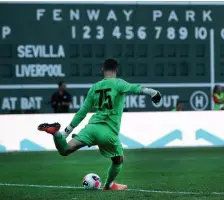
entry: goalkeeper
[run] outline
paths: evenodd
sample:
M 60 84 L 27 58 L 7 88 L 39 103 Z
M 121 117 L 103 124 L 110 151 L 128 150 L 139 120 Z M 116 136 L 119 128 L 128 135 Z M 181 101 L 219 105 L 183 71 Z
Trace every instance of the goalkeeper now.
M 100 81 L 96 83 L 89 89 L 88 94 L 83 105 L 73 118 L 70 124 L 66 127 L 64 131 L 59 132 L 60 124 L 56 123 L 50 124 L 46 123 L 38 125 L 38 130 L 47 132 L 53 135 L 55 145 L 58 151 L 62 156 L 66 156 L 85 146 L 89 146 L 98 145 L 101 154 L 107 158 L 111 158 L 112 163 L 108 170 L 107 180 L 102 190 L 123 190 L 127 189 L 127 186 L 113 182 L 121 170 L 123 161 L 123 150 L 122 145 L 119 139 L 119 133 L 121 120 L 125 99 L 125 94 L 129 92 L 137 94 L 146 94 L 150 96 L 153 102 L 157 104 L 161 98 L 161 93 L 153 89 L 142 87 L 144 86 L 129 83 L 120 78 L 116 78 L 118 70 L 118 64 L 116 60 L 112 59 L 109 59 L 104 62 L 103 70 L 104 78 Z M 95 113 L 91 118 L 85 127 L 67 143 L 66 139 L 68 136 L 80 123 L 93 108 L 97 109 Z

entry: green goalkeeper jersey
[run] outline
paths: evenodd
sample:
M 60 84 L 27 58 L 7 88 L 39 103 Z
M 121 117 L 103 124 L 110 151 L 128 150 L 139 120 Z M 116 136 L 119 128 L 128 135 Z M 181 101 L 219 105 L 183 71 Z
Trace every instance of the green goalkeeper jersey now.
M 81 121 L 85 118 L 86 114 L 94 108 L 96 111 L 89 121 L 90 124 L 105 123 L 109 125 L 117 134 L 119 133 L 121 120 L 122 115 L 125 101 L 125 94 L 128 92 L 139 94 L 142 88 L 140 85 L 135 84 L 131 84 L 119 78 L 105 78 L 100 81 L 96 83 L 89 89 L 88 94 L 85 100 L 83 105 L 74 117 L 71 123 L 71 125 L 75 127 L 78 126 Z

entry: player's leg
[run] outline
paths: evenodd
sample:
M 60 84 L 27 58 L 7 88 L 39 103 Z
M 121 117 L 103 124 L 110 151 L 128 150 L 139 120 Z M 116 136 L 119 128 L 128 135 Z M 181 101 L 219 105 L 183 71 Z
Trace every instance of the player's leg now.
M 68 143 L 67 143 L 65 138 L 60 132 L 56 132 L 54 135 L 54 139 L 55 145 L 59 152 L 62 156 L 66 156 L 81 148 L 85 146 L 90 146 L 88 147 L 95 145 L 93 136 L 92 135 L 92 125 L 87 124 L 77 135 L 75 134 L 73 134 L 73 136 L 72 140 Z
M 45 124 L 41 124 L 38 126 L 38 130 L 47 132 L 48 133 L 52 135 L 53 135 L 54 142 L 57 149 L 61 156 L 66 156 L 75 151 L 87 145 L 79 141 L 74 138 L 69 142 L 67 144 L 66 138 L 59 132 L 60 126 L 60 124 L 58 123 L 49 124 L 47 123 L 43 123 Z
M 73 134 L 73 139 L 78 142 L 80 143 L 78 144 L 84 144 L 86 146 L 90 147 L 96 145 L 95 142 L 94 138 L 92 132 L 93 134 L 93 126 L 92 124 L 88 124 L 76 135 L 77 134 Z
M 54 142 L 57 149 L 60 154 L 60 155 L 65 156 L 67 156 L 72 153 L 85 146 L 87 145 L 79 141 L 74 138 L 72 139 L 67 143 L 66 139 L 60 132 L 56 132 L 53 137 L 54 137 Z
M 125 185 L 114 183 L 114 181 L 120 172 L 122 168 L 123 158 L 125 157 L 121 156 L 111 157 L 112 163 L 108 170 L 107 179 L 105 185 L 103 189 L 106 190 L 122 190 L 127 189 L 127 186 Z
M 98 124 L 94 126 L 94 132 L 93 132 L 96 144 L 99 146 L 100 153 L 105 157 L 107 158 L 111 158 L 112 162 L 109 168 L 107 173 L 107 177 L 105 185 L 103 189 L 106 190 L 123 190 L 127 188 L 127 187 L 128 186 L 115 183 L 114 182 L 115 178 L 117 177 L 120 172 L 122 168 L 123 158 L 123 148 L 118 136 L 108 125 L 104 124 Z

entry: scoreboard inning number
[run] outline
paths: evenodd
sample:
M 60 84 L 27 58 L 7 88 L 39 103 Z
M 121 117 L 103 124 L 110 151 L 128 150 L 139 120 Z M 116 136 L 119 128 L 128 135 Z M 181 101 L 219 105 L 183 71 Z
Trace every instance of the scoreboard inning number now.
M 147 27 L 143 26 L 137 27 L 136 28 L 132 26 L 124 26 L 126 27 L 115 26 L 109 34 L 108 31 L 106 37 L 111 37 L 116 39 L 120 39 L 123 38 L 127 40 L 137 39 L 142 40 L 146 40 L 147 38 Z M 81 30 L 72 25 L 72 29 L 71 32 L 72 39 L 76 39 L 78 33 L 81 38 L 85 40 L 92 39 L 101 40 L 105 38 L 105 30 L 104 26 L 97 26 L 92 28 L 92 27 L 86 25 L 81 28 Z M 153 28 L 155 31 L 153 39 L 157 40 L 161 38 L 162 33 L 165 32 L 165 38 L 169 40 L 180 39 L 180 40 L 184 40 L 188 39 L 190 31 L 185 27 L 176 28 L 172 27 L 164 28 L 161 26 L 157 26 Z M 208 30 L 204 27 L 195 27 L 193 31 L 194 32 L 193 37 L 196 39 L 203 40 L 207 39 L 208 35 Z M 224 28 L 221 32 L 221 35 L 224 40 Z
M 113 37 L 117 39 L 120 39 L 123 34 L 126 40 L 129 40 L 136 39 L 145 40 L 147 36 L 146 29 L 146 27 L 142 26 L 135 28 L 132 26 L 121 27 L 119 26 L 115 26 L 112 30 L 112 32 L 107 35 Z M 77 27 L 76 26 L 72 26 L 72 31 L 71 29 L 72 35 L 71 33 L 72 39 L 76 39 L 77 35 L 77 30 L 78 30 L 79 33 L 78 34 L 82 34 L 81 35 L 82 39 L 95 39 L 100 40 L 104 39 L 105 35 L 105 30 L 104 26 L 97 26 L 93 28 L 90 28 L 92 27 L 86 25 L 81 28 L 81 33 L 80 33 L 80 29 L 75 28 Z
M 78 33 L 81 38 L 85 40 L 92 39 L 101 40 L 105 39 L 105 36 L 109 37 L 117 39 L 119 39 L 123 38 L 127 40 L 137 39 L 141 40 L 145 40 L 148 38 L 147 31 L 147 27 L 143 26 L 138 27 L 136 28 L 132 26 L 124 26 L 126 27 L 115 26 L 109 34 L 107 31 L 106 36 L 105 33 L 105 28 L 102 26 L 91 27 L 86 25 L 81 28 L 81 30 L 77 28 L 75 27 L 77 26 L 72 26 L 72 34 L 71 32 L 72 39 L 76 39 Z M 191 32 L 193 38 L 197 40 L 205 40 L 207 39 L 209 35 L 209 31 L 207 28 L 203 27 L 195 27 L 193 28 L 193 32 L 187 28 L 186 27 L 182 27 L 178 28 L 172 27 L 165 28 L 161 26 L 155 26 L 154 29 L 154 34 L 152 39 L 157 39 L 155 40 L 162 39 L 174 40 L 176 39 L 185 40 L 189 38 Z M 221 38 L 224 39 L 224 28 L 223 28 L 220 33 Z
M 189 31 L 186 27 L 182 27 L 178 28 L 170 27 L 166 28 L 166 29 L 160 26 L 156 26 L 155 29 L 155 39 L 160 39 L 162 31 L 165 31 L 166 33 L 166 39 L 172 40 L 177 39 L 184 40 L 188 39 L 189 35 Z M 204 27 L 195 27 L 194 30 L 194 38 L 197 39 L 203 40 L 207 39 L 208 34 L 208 30 Z M 224 35 L 224 30 L 223 32 L 223 37 Z

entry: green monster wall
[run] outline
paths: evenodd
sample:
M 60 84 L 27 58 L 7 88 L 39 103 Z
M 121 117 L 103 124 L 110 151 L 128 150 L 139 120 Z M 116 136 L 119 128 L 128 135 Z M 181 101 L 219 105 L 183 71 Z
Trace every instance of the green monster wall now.
M 140 83 L 159 89 L 163 95 L 163 100 L 157 108 L 153 105 L 148 97 L 131 95 L 127 96 L 126 106 L 129 111 L 171 110 L 178 99 L 186 101 L 186 110 L 211 110 L 211 93 L 215 84 L 223 82 L 224 72 L 224 5 L 138 5 L 63 4 L 0 4 L 0 113 L 22 113 L 31 110 L 41 113 L 52 112 L 49 102 L 52 94 L 57 88 L 56 83 L 62 80 L 66 82 L 69 90 L 73 97 L 72 111 L 76 111 L 80 107 L 91 84 L 102 78 L 101 69 L 104 59 L 112 57 L 117 59 L 120 63 L 119 76 L 133 83 Z

